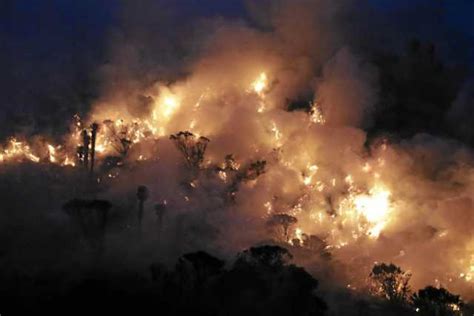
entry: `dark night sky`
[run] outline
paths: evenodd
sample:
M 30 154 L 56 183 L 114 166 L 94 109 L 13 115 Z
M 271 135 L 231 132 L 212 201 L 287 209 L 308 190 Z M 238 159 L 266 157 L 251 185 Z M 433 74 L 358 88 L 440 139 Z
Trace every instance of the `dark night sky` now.
M 2 37 L 7 40 L 6 44 L 20 59 L 24 51 L 25 45 L 38 51 L 38 54 L 54 54 L 75 45 L 90 43 L 101 39 L 105 32 L 114 22 L 114 15 L 121 1 L 115 0 L 106 1 L 84 0 L 51 0 L 47 1 L 37 0 L 4 0 L 1 9 L 1 21 Z M 369 2 L 378 10 L 382 12 L 396 13 L 405 10 L 415 10 L 428 6 L 434 7 L 441 5 L 445 13 L 444 22 L 452 29 L 474 38 L 474 1 L 468 0 L 441 1 L 437 0 L 370 0 Z M 171 1 L 172 5 L 192 15 L 209 16 L 217 15 L 230 16 L 243 16 L 245 12 L 243 0 L 178 0 Z M 53 44 L 54 52 L 50 46 L 44 43 Z M 401 25 L 406 21 L 400 21 Z

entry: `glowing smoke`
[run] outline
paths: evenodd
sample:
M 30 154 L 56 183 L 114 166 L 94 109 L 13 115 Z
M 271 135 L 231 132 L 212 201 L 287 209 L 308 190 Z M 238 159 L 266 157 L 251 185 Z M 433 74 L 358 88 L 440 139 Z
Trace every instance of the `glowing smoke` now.
M 117 85 L 109 84 L 83 125 L 74 128 L 62 147 L 39 141 L 37 153 L 30 144 L 12 139 L 0 152 L 0 163 L 30 161 L 72 166 L 80 130 L 95 122 L 102 124 L 98 139 L 99 160 L 122 153 L 130 167 L 105 176 L 115 179 L 102 194 L 126 208 L 131 202 L 125 197 L 140 183 L 149 185 L 153 201 L 164 202 L 170 210 L 160 247 L 171 256 L 186 251 L 204 248 L 228 254 L 269 238 L 284 241 L 282 237 L 268 231 L 267 222 L 272 215 L 283 213 L 297 218 L 298 224 L 290 227 L 289 236 L 301 240 L 313 234 L 328 244 L 326 248 L 341 267 L 336 273 L 343 287 L 350 283 L 353 288 L 363 287 L 368 272 L 375 261 L 391 261 L 412 272 L 414 288 L 437 282 L 468 296 L 474 274 L 474 252 L 472 234 L 468 233 L 474 222 L 472 153 L 460 144 L 426 135 L 392 144 L 384 139 L 374 141 L 368 149 L 365 128 L 370 126 L 377 98 L 377 71 L 351 50 L 338 44 L 338 35 L 321 31 L 331 27 L 325 8 L 336 14 L 339 7 L 316 1 L 280 1 L 268 9 L 273 14 L 263 21 L 273 27 L 271 32 L 238 23 L 213 22 L 199 52 L 187 66 L 188 74 L 172 80 L 139 80 L 125 69 Z M 184 161 L 167 137 L 180 131 L 187 131 L 210 139 L 200 172 L 193 173 L 183 166 Z M 306 101 L 312 105 L 312 111 L 287 111 L 290 101 L 309 94 L 315 97 Z M 254 162 L 265 160 L 265 173 L 254 178 L 244 178 Z M 231 153 L 241 168 L 213 172 Z M 130 150 L 122 151 L 113 146 L 117 133 L 131 140 Z M 150 239 L 154 239 L 154 225 L 149 217 L 147 233 Z M 106 69 L 110 79 L 122 67 Z M 120 236 L 109 242 L 119 249 Z

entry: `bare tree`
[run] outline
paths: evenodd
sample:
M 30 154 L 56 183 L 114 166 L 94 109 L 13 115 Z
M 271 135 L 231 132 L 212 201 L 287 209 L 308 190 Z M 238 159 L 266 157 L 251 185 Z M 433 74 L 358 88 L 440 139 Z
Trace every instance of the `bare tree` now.
M 200 169 L 204 160 L 204 157 L 207 146 L 210 141 L 208 138 L 202 136 L 198 138 L 195 135 L 188 131 L 181 132 L 171 135 L 170 138 L 174 143 L 177 149 L 182 153 L 186 163 L 189 168 L 194 169 Z
M 97 133 L 99 125 L 95 123 L 93 123 L 90 128 L 90 133 L 89 129 L 85 128 L 81 130 L 82 144 L 77 147 L 77 157 L 79 164 L 83 165 L 88 171 L 89 169 L 91 176 L 94 168 L 95 160 L 95 152 Z M 78 117 L 75 117 L 76 121 L 75 125 L 79 132 L 82 127 L 82 123 Z
M 106 128 L 106 136 L 110 142 L 110 144 L 115 151 L 119 154 L 122 159 L 126 158 L 130 149 L 133 144 L 133 139 L 134 135 L 138 132 L 139 127 L 137 123 L 127 124 L 118 124 L 110 120 L 105 120 L 104 124 Z
M 265 173 L 266 161 L 264 160 L 258 160 L 251 163 L 245 168 L 239 171 L 232 182 L 229 188 L 228 193 L 232 201 L 235 197 L 236 193 L 238 190 L 240 183 L 247 181 L 255 180 L 261 175 Z M 233 161 L 228 161 L 231 162 Z

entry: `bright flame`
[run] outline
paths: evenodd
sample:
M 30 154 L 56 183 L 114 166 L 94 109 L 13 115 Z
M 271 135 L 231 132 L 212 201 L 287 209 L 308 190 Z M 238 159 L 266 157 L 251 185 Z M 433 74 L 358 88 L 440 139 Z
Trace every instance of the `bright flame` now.
M 303 230 L 300 228 L 296 228 L 295 233 L 295 238 L 299 240 L 301 242 L 303 242 Z
M 262 96 L 266 89 L 268 84 L 268 80 L 267 76 L 265 72 L 261 72 L 259 76 L 252 84 L 253 91 L 257 94 L 261 96 Z
M 165 98 L 164 102 L 164 106 L 163 113 L 166 118 L 170 118 L 171 116 L 176 110 L 178 106 L 178 102 L 177 101 L 174 97 L 170 96 L 169 96 Z
M 25 142 L 19 141 L 15 138 L 11 138 L 6 147 L 2 150 L 0 150 L 0 162 L 9 162 L 11 161 L 16 162 L 20 162 L 25 159 L 29 160 L 36 163 L 40 162 L 40 158 L 32 152 L 31 147 L 27 144 Z
M 168 89 L 161 89 L 160 96 L 156 102 L 152 115 L 153 124 L 161 125 L 158 131 L 159 136 L 163 136 L 167 133 L 164 129 L 163 125 L 169 122 L 180 106 L 180 98 Z
M 282 185 L 282 196 L 266 197 L 271 201 L 264 200 L 257 204 L 262 211 L 271 214 L 282 211 L 296 217 L 309 234 L 318 233 L 317 227 L 324 227 L 330 246 L 338 249 L 346 246 L 361 236 L 367 236 L 376 239 L 388 225 L 394 212 L 391 202 L 391 192 L 381 183 L 384 173 L 382 169 L 391 163 L 391 159 L 371 158 L 356 165 L 358 171 L 352 175 L 336 171 L 326 164 L 325 158 L 306 157 L 303 152 L 309 144 L 305 142 L 292 146 L 285 147 L 295 135 L 303 134 L 304 130 L 299 130 L 299 122 L 286 124 L 286 116 L 276 116 L 272 110 L 259 117 L 265 127 L 267 140 L 271 141 L 272 149 L 277 146 L 286 156 L 274 164 L 282 163 L 284 167 L 293 170 L 297 185 Z M 132 144 L 137 144 L 145 140 L 157 140 L 159 136 L 164 136 L 174 128 L 188 126 L 197 139 L 200 135 L 194 130 L 207 124 L 205 115 L 212 115 L 207 112 L 208 103 L 203 104 L 202 100 L 207 96 L 213 98 L 213 91 L 207 90 L 200 96 L 196 103 L 188 105 L 186 101 L 193 99 L 180 90 L 172 91 L 168 88 L 163 88 L 155 99 L 151 117 L 145 118 L 129 118 L 119 119 L 123 113 L 114 113 L 109 125 L 117 130 L 116 134 Z M 76 166 L 76 148 L 68 145 L 41 144 L 30 147 L 29 143 L 12 138 L 7 143 L 4 148 L 0 148 L 0 163 L 29 161 L 36 162 L 48 162 L 63 166 Z M 258 113 L 263 113 L 267 107 L 272 108 L 267 96 L 271 87 L 267 74 L 263 72 L 252 82 L 246 79 L 244 89 L 241 93 L 247 96 L 254 112 L 256 105 Z M 108 132 L 104 121 L 97 121 L 101 126 L 98 131 L 95 149 L 98 161 L 108 155 L 117 155 L 114 145 L 118 142 Z M 233 168 L 222 167 L 216 174 L 223 182 L 234 186 L 235 178 L 243 177 L 244 172 L 238 172 L 239 166 L 237 162 L 232 162 Z M 309 114 L 302 116 L 303 125 L 325 124 L 325 120 L 322 109 L 318 104 L 314 103 Z M 466 281 L 474 281 L 474 256 L 468 257 L 454 274 Z M 70 136 L 70 140 L 77 148 L 83 144 L 82 133 L 85 129 L 90 132 L 90 125 L 84 125 L 76 115 L 75 130 Z M 357 187 L 363 179 L 357 177 L 363 172 L 371 175 L 380 182 L 374 186 L 367 192 L 365 187 Z M 154 160 L 152 152 L 137 153 L 136 161 Z M 190 120 L 171 126 L 175 122 L 170 120 L 181 110 L 184 118 Z M 306 213 L 311 213 L 308 217 L 320 226 L 310 227 L 304 223 Z M 294 237 L 302 242 L 304 236 L 301 228 L 295 228 Z M 292 166 L 288 153 L 291 149 L 291 154 L 298 158 L 298 166 Z M 119 177 L 119 172 L 109 172 L 105 177 L 114 178 Z M 286 191 L 290 193 L 291 201 L 285 200 Z M 198 182 L 189 182 L 190 186 L 197 187 Z M 386 150 L 387 145 L 383 144 L 381 149 Z M 186 197 L 186 201 L 192 200 L 192 196 Z M 300 164 L 302 157 L 307 159 Z M 211 162 L 206 160 L 209 166 Z M 290 190 L 302 190 L 297 192 Z
M 266 108 L 265 99 L 265 93 L 267 89 L 268 83 L 268 78 L 265 72 L 262 72 L 254 82 L 253 81 L 248 92 L 252 92 L 257 94 L 260 98 L 260 102 L 258 104 L 257 111 L 258 113 L 262 113 L 264 112 Z
M 354 198 L 354 206 L 358 213 L 363 215 L 365 218 L 372 226 L 368 232 L 369 236 L 376 238 L 378 237 L 383 229 L 386 225 L 389 219 L 391 209 L 390 204 L 390 200 L 391 192 L 380 186 L 376 186 L 370 190 L 369 194 L 359 195 Z
M 74 160 L 67 156 L 66 155 L 64 162 L 61 164 L 64 166 L 70 166 L 75 167 L 76 165 L 74 161 Z
M 48 144 L 47 146 L 49 151 L 49 158 L 50 162 L 55 163 L 57 162 L 57 160 L 55 156 L 56 154 L 56 150 L 53 145 Z
M 326 123 L 326 121 L 324 117 L 321 109 L 318 103 L 313 103 L 311 107 L 310 116 L 310 120 L 312 123 L 322 125 Z
M 308 165 L 307 170 L 308 168 L 308 172 L 306 173 L 305 174 L 303 178 L 303 182 L 306 186 L 310 186 L 312 182 L 312 180 L 314 176 L 318 170 L 318 166 L 316 165 Z

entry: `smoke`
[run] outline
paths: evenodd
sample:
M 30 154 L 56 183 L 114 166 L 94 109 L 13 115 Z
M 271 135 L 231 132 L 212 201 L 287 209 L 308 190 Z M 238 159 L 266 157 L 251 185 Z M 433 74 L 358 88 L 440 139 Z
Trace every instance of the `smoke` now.
M 335 57 L 325 66 L 323 79 L 317 90 L 318 99 L 322 105 L 322 110 L 329 125 L 340 126 L 368 127 L 376 101 L 375 75 L 375 68 L 367 65 L 362 65 L 348 50 L 344 49 L 337 53 Z M 345 94 L 340 92 L 345 90 Z
M 102 124 L 98 144 L 105 148 L 99 157 L 102 163 L 109 156 L 120 156 L 105 135 L 105 120 L 112 120 L 117 128 L 138 124 L 140 131 L 130 136 L 131 149 L 122 158 L 123 167 L 103 168 L 94 196 L 110 200 L 114 205 L 108 225 L 104 261 L 117 269 L 124 267 L 144 272 L 151 261 L 172 262 L 185 251 L 206 250 L 226 258 L 252 245 L 270 240 L 288 246 L 298 261 L 323 282 L 322 287 L 334 292 L 344 288 L 363 290 L 373 262 L 392 262 L 413 273 L 412 286 L 417 289 L 429 284 L 441 285 L 472 298 L 473 241 L 469 229 L 473 223 L 473 156 L 471 148 L 458 141 L 421 133 L 405 139 L 378 137 L 367 138 L 367 130 L 373 126 L 375 113 L 390 100 L 382 99 L 379 70 L 368 54 L 353 43 L 360 30 L 349 31 L 354 22 L 341 23 L 354 10 L 355 2 L 313 1 L 249 1 L 247 19 L 229 19 L 189 16 L 165 2 L 124 2 L 119 26 L 111 30 L 110 61 L 99 68 L 101 94 L 85 121 Z M 25 224 L 27 231 L 17 231 L 18 238 L 26 243 L 53 222 L 56 232 L 41 239 L 59 246 L 62 254 L 54 265 L 70 267 L 85 254 L 77 242 L 79 231 L 71 232 L 72 221 L 60 212 L 60 204 L 82 193 L 84 182 L 82 170 L 47 167 L 41 163 L 38 173 L 29 174 L 31 166 L 13 166 L 0 177 L 19 180 L 3 187 L 3 192 L 14 191 L 2 221 L 6 232 Z M 185 167 L 186 160 L 167 137 L 181 131 L 190 131 L 195 137 L 204 136 L 210 139 L 202 164 L 196 169 Z M 28 262 L 43 262 L 42 267 L 51 265 L 52 251 L 45 247 L 21 253 L 9 249 L 2 259 L 6 266 L 31 272 Z M 472 139 L 467 117 L 471 99 L 467 88 L 453 102 L 448 120 L 468 142 Z M 145 184 L 150 190 L 141 232 L 136 226 L 136 187 Z M 298 222 L 289 228 L 289 237 L 268 225 L 271 216 L 283 213 L 295 217 Z M 23 195 L 38 203 L 38 211 L 19 216 L 15 212 L 26 207 Z M 311 235 L 323 245 L 317 252 L 301 244 Z M 37 181 L 43 172 L 50 176 L 43 181 L 56 190 L 47 199 L 43 194 L 46 186 Z M 154 215 L 155 205 L 167 205 L 162 222 Z M 265 161 L 264 172 L 255 176 L 255 163 Z M 302 99 L 305 103 L 301 109 L 288 111 L 292 104 Z M 230 154 L 239 168 L 224 167 Z M 14 248 L 20 247 L 5 235 L 4 239 Z M 56 243 L 56 236 L 66 237 L 63 244 Z M 77 134 L 67 140 L 77 144 Z M 329 261 L 322 253 L 331 253 Z
M 356 288 L 362 287 L 374 261 L 392 261 L 413 272 L 413 284 L 415 288 L 436 282 L 458 291 L 466 291 L 466 279 L 459 275 L 468 273 L 470 256 L 465 252 L 470 243 L 470 234 L 458 233 L 457 218 L 466 223 L 472 211 L 470 179 L 460 179 L 461 174 L 471 174 L 472 156 L 469 149 L 456 142 L 427 135 L 418 135 L 398 143 L 379 145 L 376 141 L 368 151 L 365 129 L 371 126 L 376 106 L 384 106 L 379 99 L 378 70 L 363 55 L 347 47 L 343 40 L 349 30 L 336 24 L 353 4 L 338 5 L 323 1 L 249 3 L 251 23 L 241 20 L 228 22 L 220 19 L 195 22 L 209 28 L 194 41 L 202 43 L 194 56 L 185 59 L 187 71 L 182 72 L 171 65 L 167 72 L 187 74 L 171 81 L 161 78 L 138 80 L 143 87 L 133 86 L 132 90 L 112 89 L 111 95 L 117 97 L 107 105 L 99 103 L 92 117 L 97 120 L 103 117 L 121 118 L 127 112 L 119 109 L 127 96 L 139 94 L 154 104 L 155 121 L 163 137 L 184 129 L 211 139 L 206 155 L 206 165 L 219 165 L 227 154 L 233 154 L 242 166 L 261 159 L 267 162 L 267 171 L 258 180 L 240 184 L 233 204 L 229 204 L 224 198 L 227 184 L 207 172 L 197 176 L 195 189 L 187 193 L 181 185 L 193 179 L 180 166 L 180 156 L 163 138 L 158 146 L 159 166 L 150 173 L 166 180 L 166 186 L 153 179 L 141 180 L 164 199 L 176 214 L 171 221 L 168 238 L 179 238 L 170 251 L 184 251 L 206 249 L 219 253 L 230 254 L 270 237 L 265 224 L 271 214 L 289 213 L 298 218 L 297 227 L 305 234 L 318 236 L 326 241 L 334 257 L 344 267 L 336 270 L 337 278 Z M 385 197 L 385 192 L 389 192 L 386 218 L 371 222 L 346 205 L 369 203 Z M 324 119 L 324 124 L 312 123 L 306 112 L 287 112 L 290 101 L 314 94 L 315 109 Z M 165 98 L 173 98 L 177 103 L 167 110 Z M 459 216 L 452 217 L 445 213 L 454 206 Z M 446 249 L 450 256 L 436 255 L 439 248 Z M 156 73 L 156 68 L 139 67 L 142 71 Z

